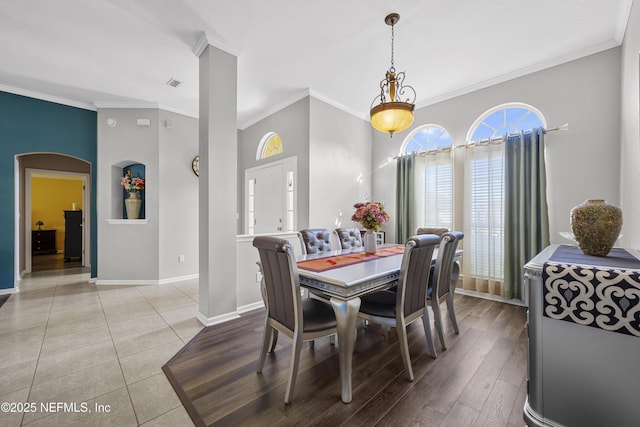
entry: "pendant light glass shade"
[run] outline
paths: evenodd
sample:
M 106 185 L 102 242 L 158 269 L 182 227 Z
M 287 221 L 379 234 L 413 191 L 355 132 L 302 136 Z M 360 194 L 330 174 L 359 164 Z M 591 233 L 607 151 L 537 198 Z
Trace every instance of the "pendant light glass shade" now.
M 414 120 L 413 116 L 414 104 L 416 96 L 415 91 L 412 87 L 404 84 L 404 72 L 396 73 L 393 56 L 394 50 L 394 25 L 399 21 L 399 15 L 395 13 L 389 15 L 385 18 L 385 22 L 392 27 L 391 52 L 391 65 L 380 85 L 380 95 L 374 99 L 370 112 L 372 127 L 381 132 L 387 133 L 392 137 L 394 133 L 402 131 L 410 127 Z M 377 100 L 379 104 L 374 106 Z
M 384 133 L 389 133 L 391 137 L 396 132 L 400 132 L 410 127 L 414 120 L 413 112 L 414 108 L 414 105 L 403 102 L 389 102 L 385 103 L 382 103 L 371 109 L 371 125 L 377 130 Z

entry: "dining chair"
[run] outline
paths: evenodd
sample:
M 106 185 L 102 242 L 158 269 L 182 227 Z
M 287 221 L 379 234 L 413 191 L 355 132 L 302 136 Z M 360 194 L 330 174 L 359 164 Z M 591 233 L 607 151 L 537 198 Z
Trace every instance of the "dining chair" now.
M 449 314 L 455 333 L 459 335 L 459 330 L 455 314 L 453 298 L 459 273 L 459 266 L 455 259 L 455 254 L 459 243 L 464 237 L 464 233 L 457 231 L 447 232 L 442 235 L 435 267 L 430 279 L 429 288 L 427 294 L 427 301 L 431 306 L 434 316 L 434 322 L 443 351 L 447 349 L 444 338 L 442 318 L 440 308 L 440 303 L 446 301 Z M 431 352 L 435 355 L 435 350 L 432 342 L 427 342 Z
M 301 246 L 303 255 L 327 252 L 332 251 L 331 238 L 331 234 L 328 229 L 321 228 L 316 229 L 303 229 L 298 232 L 298 236 Z
M 303 342 L 312 340 L 337 333 L 335 315 L 331 306 L 320 300 L 301 297 L 299 278 L 293 249 L 289 241 L 269 236 L 254 237 L 253 245 L 259 251 L 260 265 L 263 275 L 262 281 L 266 310 L 265 325 L 262 345 L 256 372 L 261 373 L 263 369 L 267 352 L 273 352 L 275 345 L 278 331 L 293 339 L 288 381 L 284 400 L 285 404 L 291 403 L 294 390 Z
M 434 249 L 440 242 L 440 238 L 436 235 L 418 235 L 409 238 L 406 242 L 396 292 L 385 290 L 361 297 L 360 318 L 386 326 L 395 327 L 397 332 L 403 362 L 408 380 L 413 381 L 414 377 L 409 353 L 406 326 L 421 317 L 427 341 L 431 341 L 431 333 L 426 302 L 426 297 L 431 269 L 431 265 Z
M 442 237 L 443 234 L 448 232 L 449 230 L 448 228 L 440 227 L 419 227 L 417 230 L 416 234 L 418 235 L 425 234 L 435 234 L 441 237 Z
M 342 249 L 358 248 L 363 246 L 362 236 L 360 230 L 356 228 L 336 228 L 335 231 L 337 239 Z

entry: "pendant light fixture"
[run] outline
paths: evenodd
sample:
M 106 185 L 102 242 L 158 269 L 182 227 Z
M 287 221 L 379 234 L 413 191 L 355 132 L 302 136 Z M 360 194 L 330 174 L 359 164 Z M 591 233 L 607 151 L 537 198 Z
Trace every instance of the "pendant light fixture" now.
M 404 84 L 404 72 L 396 72 L 394 65 L 394 26 L 399 20 L 400 16 L 396 12 L 385 16 L 385 23 L 391 26 L 391 64 L 384 79 L 380 82 L 380 95 L 374 99 L 370 112 L 372 126 L 377 130 L 384 133 L 389 133 L 391 138 L 395 132 L 399 132 L 408 128 L 413 122 L 414 118 L 413 116 L 414 104 L 416 96 L 415 90 L 410 86 Z M 378 100 L 379 104 L 374 106 Z

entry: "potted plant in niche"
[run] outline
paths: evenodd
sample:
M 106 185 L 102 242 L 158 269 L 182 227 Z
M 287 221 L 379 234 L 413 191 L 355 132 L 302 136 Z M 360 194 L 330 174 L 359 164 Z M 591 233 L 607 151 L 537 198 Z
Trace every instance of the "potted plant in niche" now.
M 360 223 L 366 230 L 363 244 L 365 253 L 376 253 L 376 242 L 375 233 L 379 231 L 382 225 L 386 223 L 390 220 L 390 215 L 385 211 L 382 203 L 378 202 L 360 202 L 355 204 L 354 205 L 355 211 L 352 217 L 352 221 Z
M 142 202 L 142 201 L 139 197 L 139 192 L 143 190 L 145 186 L 145 182 L 144 178 L 138 177 L 133 177 L 131 170 L 128 170 L 126 175 L 121 178 L 121 184 L 126 192 L 128 193 L 128 197 L 124 200 L 128 219 L 138 219 Z

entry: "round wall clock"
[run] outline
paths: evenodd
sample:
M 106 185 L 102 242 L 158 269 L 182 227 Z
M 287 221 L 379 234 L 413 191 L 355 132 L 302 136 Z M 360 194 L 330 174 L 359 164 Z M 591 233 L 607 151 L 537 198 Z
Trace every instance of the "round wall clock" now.
M 195 175 L 198 176 L 199 176 L 199 155 L 196 155 L 192 161 L 192 169 Z

